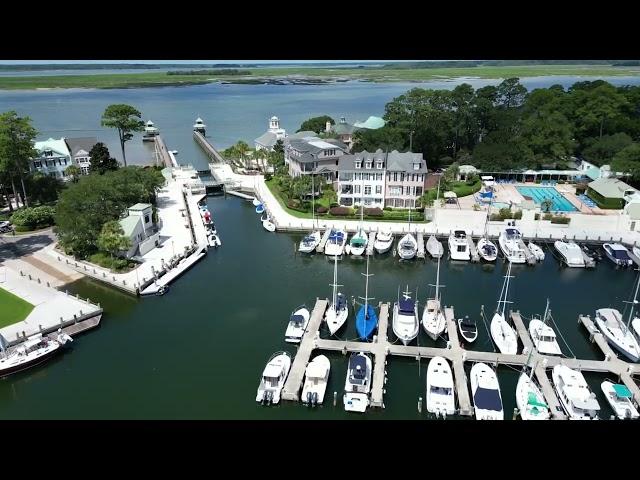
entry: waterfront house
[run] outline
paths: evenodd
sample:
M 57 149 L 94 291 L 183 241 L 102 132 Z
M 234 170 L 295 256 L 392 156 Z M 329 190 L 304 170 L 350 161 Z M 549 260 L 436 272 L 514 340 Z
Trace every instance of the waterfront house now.
M 419 205 L 418 199 L 423 195 L 425 182 L 427 174 L 427 165 L 421 153 L 406 152 L 402 153 L 395 150 L 387 154 L 387 164 L 385 190 L 385 206 L 396 208 L 414 208 Z
M 159 234 L 153 222 L 152 215 L 152 204 L 139 203 L 132 206 L 128 209 L 128 216 L 119 220 L 119 222 L 123 229 L 124 233 L 131 241 L 131 246 L 127 252 L 123 252 L 127 258 L 137 256 L 141 256 L 149 252 L 159 244 Z
M 98 141 L 96 137 L 79 137 L 77 138 L 68 138 L 64 140 L 70 153 L 74 164 L 80 168 L 82 174 L 87 175 L 89 171 L 91 156 L 88 154 Z
M 69 180 L 65 173 L 65 169 L 72 164 L 71 154 L 64 137 L 60 139 L 49 138 L 48 140 L 35 142 L 34 148 L 37 153 L 35 157 L 30 160 L 29 165 L 31 172 L 39 172 L 45 175 L 54 177 L 63 180 Z
M 340 117 L 340 121 L 336 125 L 332 125 L 328 120 L 326 123 L 325 132 L 335 134 L 338 140 L 339 140 L 346 145 L 348 150 L 350 150 L 352 145 L 352 138 L 353 134 L 357 129 L 354 125 L 347 123 L 345 117 Z
M 254 140 L 255 148 L 257 150 L 263 149 L 273 151 L 275 145 L 278 140 L 284 140 L 286 136 L 286 130 L 280 127 L 278 116 L 272 116 L 269 121 L 269 127 L 267 131 L 259 137 Z
M 336 189 L 338 197 L 338 204 L 345 206 L 354 206 L 363 204 L 367 207 L 377 207 L 382 209 L 384 207 L 385 191 L 386 154 L 379 148 L 376 152 L 372 153 L 365 151 L 354 154 L 340 156 L 338 167 L 338 185 Z
M 296 177 L 302 175 L 319 175 L 325 178 L 326 183 L 331 183 L 338 179 L 338 162 L 341 156 L 345 155 L 348 150 L 346 145 L 338 140 L 332 139 L 321 139 L 315 136 L 296 139 L 290 139 L 286 142 L 284 151 L 285 163 L 288 165 L 290 177 Z
M 589 183 L 588 186 L 587 195 L 597 203 L 599 207 L 613 209 L 622 209 L 625 205 L 628 199 L 635 196 L 638 191 L 621 180 L 614 178 L 605 178 L 601 177 Z

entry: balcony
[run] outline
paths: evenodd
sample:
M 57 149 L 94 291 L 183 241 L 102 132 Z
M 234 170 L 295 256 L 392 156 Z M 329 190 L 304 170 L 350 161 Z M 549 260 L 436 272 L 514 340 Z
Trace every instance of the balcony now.
M 353 186 L 351 185 L 343 185 L 341 189 L 341 194 L 353 194 Z

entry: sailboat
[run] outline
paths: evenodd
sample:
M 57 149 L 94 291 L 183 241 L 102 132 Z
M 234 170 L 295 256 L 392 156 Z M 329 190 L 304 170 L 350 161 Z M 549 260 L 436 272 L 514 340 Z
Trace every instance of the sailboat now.
M 393 244 L 394 237 L 392 231 L 378 231 L 375 240 L 374 244 L 374 248 L 378 254 L 383 254 L 390 250 Z
M 401 238 L 398 244 L 397 251 L 400 258 L 405 260 L 409 260 L 414 258 L 417 252 L 417 241 L 414 235 L 410 233 L 411 227 L 411 207 L 409 210 L 409 232 Z
M 62 347 L 68 343 L 73 341 L 71 337 L 63 332 L 59 329 L 55 338 L 47 337 L 43 337 L 41 333 L 30 336 L 27 340 L 15 347 L 6 348 L 5 338 L 0 335 L 0 348 L 2 352 L 0 359 L 0 377 L 4 377 L 40 364 L 44 362 L 56 354 L 62 351 Z
M 492 199 L 488 209 L 485 224 L 484 236 L 480 238 L 477 243 L 477 248 L 478 252 L 482 259 L 488 262 L 493 262 L 497 259 L 498 251 L 496 245 L 488 238 L 488 234 L 487 230 L 488 228 L 489 214 L 492 206 L 493 196 L 490 198 Z
M 399 300 L 394 304 L 393 317 L 393 331 L 397 338 L 400 339 L 405 346 L 418 336 L 419 328 L 419 320 L 416 302 L 412 300 L 407 286 L 407 290 L 403 294 L 403 300 Z
M 330 256 L 340 256 L 343 254 L 346 241 L 347 233 L 339 229 L 334 229 L 332 228 L 325 246 L 325 255 Z
M 368 300 L 373 298 L 368 298 L 368 278 L 373 275 L 369 273 L 369 256 L 367 256 L 367 267 L 366 274 L 362 274 L 366 277 L 365 290 L 365 296 L 361 297 L 365 302 L 358 311 L 356 318 L 356 329 L 361 340 L 368 340 L 378 324 L 378 316 L 373 306 L 368 303 Z
M 514 330 L 505 319 L 505 307 L 508 302 L 507 299 L 510 280 L 512 278 L 511 273 L 512 263 L 509 261 L 508 269 L 498 302 L 496 311 L 491 321 L 490 328 L 492 339 L 502 354 L 517 354 L 517 348 L 518 344 L 516 334 Z
M 549 301 L 547 298 L 547 303 L 544 315 L 543 320 L 535 318 L 530 321 L 528 328 L 533 344 L 538 352 L 545 355 L 562 355 L 562 352 L 556 338 L 556 335 L 552 327 L 548 325 L 547 320 L 550 314 L 549 305 Z
M 310 234 L 305 236 L 299 244 L 298 251 L 302 253 L 309 253 L 314 252 L 321 240 L 321 235 L 320 230 L 316 228 Z M 314 224 L 314 228 L 316 226 L 315 209 L 315 192 L 314 177 L 315 176 L 311 175 L 312 179 L 312 220 Z
M 440 285 L 439 284 L 440 260 L 439 257 L 437 267 L 437 274 L 435 288 L 435 297 L 427 300 L 422 317 L 422 325 L 427 334 L 435 341 L 444 331 L 446 327 L 446 322 L 445 317 L 442 311 L 439 292 Z
M 428 412 L 443 416 L 455 414 L 455 390 L 453 377 L 450 365 L 446 359 L 438 355 L 430 360 L 427 372 L 426 404 Z
M 442 257 L 444 252 L 444 248 L 442 244 L 435 236 L 436 235 L 431 235 L 428 239 L 426 243 L 426 248 L 428 252 L 432 258 L 436 258 L 438 259 Z
M 357 232 L 353 235 L 351 239 L 349 244 L 350 250 L 351 255 L 356 256 L 362 256 L 365 252 L 368 242 L 368 237 L 362 226 L 363 218 L 364 207 L 364 203 L 362 200 L 360 207 L 360 221 Z
M 526 364 L 519 377 L 516 389 L 516 401 L 522 420 L 548 420 L 550 417 L 549 407 L 545 402 L 541 390 L 536 384 L 533 378 L 534 367 L 530 367 L 530 372 L 528 376 L 526 371 L 532 352 L 529 353 Z
M 333 288 L 332 302 L 325 315 L 325 320 L 331 334 L 334 334 L 343 326 L 347 319 L 348 315 L 348 307 L 346 299 L 341 292 L 337 292 L 337 288 L 341 286 L 337 284 L 337 255 L 334 258 L 334 271 L 333 284 L 330 284 Z

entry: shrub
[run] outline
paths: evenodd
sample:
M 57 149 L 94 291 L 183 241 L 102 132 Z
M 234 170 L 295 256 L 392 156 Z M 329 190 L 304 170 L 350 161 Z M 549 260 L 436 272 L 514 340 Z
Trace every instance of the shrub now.
M 540 214 L 538 213 L 537 212 L 534 216 L 534 220 L 539 220 L 540 218 Z
M 519 210 L 513 214 L 512 218 L 517 220 L 522 219 L 522 210 Z
M 571 219 L 570 218 L 565 216 L 557 215 L 558 216 L 553 216 L 551 219 L 551 223 L 556 224 L 569 224 Z
M 364 211 L 364 215 L 369 216 L 377 217 L 381 217 L 385 214 L 384 213 L 382 209 L 375 207 L 377 208 L 365 208 Z
M 17 225 L 13 227 L 16 233 L 27 232 L 35 230 L 33 228 L 28 226 Z
M 94 254 L 89 257 L 89 261 L 96 264 L 109 269 L 112 271 L 119 272 L 126 271 L 130 269 L 135 267 L 136 263 L 126 258 L 112 257 L 109 253 L 99 252 Z
M 336 216 L 346 216 L 351 214 L 352 213 L 352 209 L 348 207 L 342 207 L 338 206 L 336 207 L 332 207 L 329 211 L 330 214 Z
M 265 173 L 264 177 L 265 181 L 270 181 L 273 177 L 274 176 L 270 173 Z
M 17 226 L 30 227 L 30 229 L 43 228 L 53 225 L 54 221 L 55 209 L 49 206 L 32 207 L 23 208 L 14 213 L 11 218 L 11 222 Z
M 319 214 L 326 214 L 329 210 L 328 208 L 323 206 L 320 206 L 316 208 L 316 212 Z
M 340 207 L 341 206 L 337 203 L 334 202 L 330 203 L 329 207 L 332 208 L 336 207 Z
M 550 221 L 551 219 L 552 221 L 553 215 L 549 213 L 545 213 L 543 217 L 543 220 Z
M 386 211 L 393 211 L 393 208 L 390 206 L 385 206 L 384 209 Z

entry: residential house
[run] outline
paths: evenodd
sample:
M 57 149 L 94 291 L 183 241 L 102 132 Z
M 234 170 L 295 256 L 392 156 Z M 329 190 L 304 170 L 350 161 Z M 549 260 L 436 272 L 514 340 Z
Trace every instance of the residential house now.
M 587 195 L 595 201 L 601 208 L 618 209 L 622 209 L 631 198 L 636 197 L 637 190 L 619 179 L 613 178 L 605 178 L 601 177 L 589 183 L 588 186 Z
M 353 134 L 357 129 L 354 125 L 347 123 L 345 117 L 340 117 L 340 121 L 336 125 L 332 125 L 328 120 L 326 123 L 325 132 L 335 134 L 340 141 L 346 145 L 350 151 L 352 144 L 352 138 Z
M 125 254 L 127 258 L 145 255 L 159 244 L 159 235 L 153 223 L 152 214 L 152 204 L 147 204 L 139 203 L 132 206 L 128 209 L 128 216 L 118 221 L 123 229 L 124 233 L 131 241 L 131 246 Z
M 286 130 L 280 127 L 278 116 L 272 116 L 269 121 L 269 128 L 264 134 L 254 140 L 256 150 L 264 149 L 266 150 L 273 151 L 275 145 L 278 140 L 284 140 L 286 136 Z
M 338 170 L 339 174 L 337 192 L 339 204 L 346 206 L 364 205 L 368 207 L 384 208 L 385 191 L 386 154 L 379 148 L 376 152 L 372 153 L 364 151 L 353 155 L 349 154 L 341 156 L 339 160 Z
M 416 208 L 418 199 L 424 194 L 424 187 L 427 174 L 427 168 L 426 163 L 421 153 L 415 153 L 409 152 L 401 153 L 395 150 L 387 154 L 387 158 L 385 200 L 385 206 L 396 208 Z
M 297 139 L 290 139 L 286 142 L 284 152 L 285 162 L 288 166 L 290 176 L 295 177 L 302 175 L 319 175 L 324 177 L 327 183 L 331 183 L 338 179 L 338 162 L 341 156 L 345 155 L 348 150 L 346 144 L 334 139 L 328 139 L 324 140 L 314 136 L 310 136 Z
M 69 151 L 74 164 L 80 168 L 82 174 L 87 175 L 89 171 L 91 157 L 90 157 L 89 153 L 93 147 L 98 141 L 96 137 L 79 137 L 77 138 L 69 138 L 65 139 Z
M 64 137 L 60 139 L 49 138 L 48 140 L 35 142 L 34 148 L 37 152 L 36 156 L 29 161 L 30 172 L 37 172 L 64 180 L 68 179 L 65 173 L 65 169 L 72 165 L 71 154 Z

